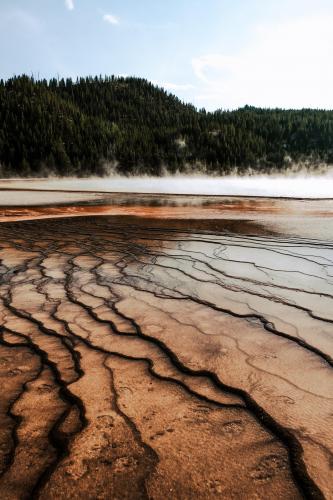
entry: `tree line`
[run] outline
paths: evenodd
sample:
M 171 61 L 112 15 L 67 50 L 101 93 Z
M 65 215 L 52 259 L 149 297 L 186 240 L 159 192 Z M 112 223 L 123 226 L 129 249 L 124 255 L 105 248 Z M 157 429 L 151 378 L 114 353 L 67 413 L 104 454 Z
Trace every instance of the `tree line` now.
M 75 80 L 64 79 L 38 80 L 24 75 L 0 81 L 0 177 L 18 176 L 74 175 L 81 176 L 107 174 L 111 167 L 119 173 L 160 175 L 166 169 L 170 172 L 195 170 L 223 175 L 236 171 L 240 173 L 250 170 L 257 172 L 283 171 L 292 165 L 302 162 L 312 165 L 333 163 L 333 111 L 308 109 L 298 110 L 262 109 L 249 106 L 233 111 L 218 110 L 214 112 L 197 109 L 144 79 L 113 77 L 88 77 Z

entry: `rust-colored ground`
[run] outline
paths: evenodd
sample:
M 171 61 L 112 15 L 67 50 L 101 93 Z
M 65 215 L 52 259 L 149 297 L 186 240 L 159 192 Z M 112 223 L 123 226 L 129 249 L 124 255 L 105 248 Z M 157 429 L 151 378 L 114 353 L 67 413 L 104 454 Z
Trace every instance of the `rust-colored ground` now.
M 66 499 L 70 498 L 105 499 L 173 499 L 208 498 L 262 499 L 333 498 L 333 437 L 332 426 L 333 404 L 333 244 L 323 232 L 325 214 L 320 216 L 320 237 L 310 238 L 305 214 L 303 218 L 304 235 L 291 236 L 281 232 L 282 221 L 272 221 L 267 227 L 248 216 L 240 220 L 224 217 L 181 221 L 174 212 L 180 208 L 169 207 L 169 216 L 161 220 L 159 208 L 149 207 L 149 217 L 109 216 L 69 217 L 0 223 L 0 403 L 0 499 Z

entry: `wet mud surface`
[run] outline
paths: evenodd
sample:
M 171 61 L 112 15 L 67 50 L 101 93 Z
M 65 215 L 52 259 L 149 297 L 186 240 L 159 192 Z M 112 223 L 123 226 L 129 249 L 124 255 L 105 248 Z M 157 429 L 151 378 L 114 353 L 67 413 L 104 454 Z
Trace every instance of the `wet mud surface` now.
M 162 499 L 219 498 L 262 499 L 333 498 L 333 370 L 333 239 L 322 231 L 318 237 L 284 235 L 278 222 L 267 227 L 249 219 L 175 220 L 171 217 L 89 216 L 6 222 L 0 224 L 0 498 L 5 499 L 53 499 L 84 498 L 91 499 L 139 498 Z

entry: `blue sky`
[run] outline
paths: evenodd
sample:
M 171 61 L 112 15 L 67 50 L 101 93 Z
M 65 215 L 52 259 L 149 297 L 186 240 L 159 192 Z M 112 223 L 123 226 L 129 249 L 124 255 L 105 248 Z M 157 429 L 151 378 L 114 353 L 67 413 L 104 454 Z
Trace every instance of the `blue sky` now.
M 316 107 L 333 109 L 333 0 L 89 0 L 0 0 L 0 76 L 5 79 L 15 74 L 26 73 L 41 77 L 91 75 L 99 74 L 134 75 L 144 77 L 166 88 L 184 100 L 208 109 L 235 108 L 247 104 L 269 107 Z

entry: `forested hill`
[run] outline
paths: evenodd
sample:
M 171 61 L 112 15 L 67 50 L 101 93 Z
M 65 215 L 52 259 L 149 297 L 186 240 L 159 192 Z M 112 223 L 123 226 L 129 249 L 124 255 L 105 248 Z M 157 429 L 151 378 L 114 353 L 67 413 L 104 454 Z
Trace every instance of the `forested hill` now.
M 121 173 L 144 173 L 159 175 L 166 168 L 171 172 L 188 170 L 191 166 L 202 171 L 225 174 L 233 171 L 244 172 L 250 167 L 254 170 L 264 172 L 287 169 L 291 164 L 306 161 L 313 165 L 320 162 L 333 163 L 333 111 L 261 109 L 247 106 L 235 111 L 218 111 L 211 113 L 197 109 L 145 80 L 137 78 L 81 78 L 76 81 L 57 79 L 37 81 L 24 75 L 0 82 L 0 176 L 23 176 L 57 174 L 64 175 L 104 175 L 112 165 Z

